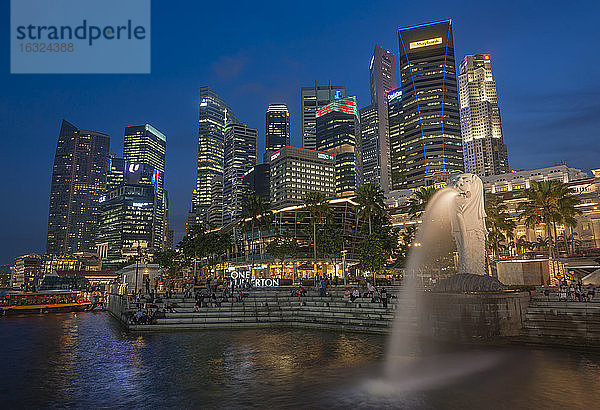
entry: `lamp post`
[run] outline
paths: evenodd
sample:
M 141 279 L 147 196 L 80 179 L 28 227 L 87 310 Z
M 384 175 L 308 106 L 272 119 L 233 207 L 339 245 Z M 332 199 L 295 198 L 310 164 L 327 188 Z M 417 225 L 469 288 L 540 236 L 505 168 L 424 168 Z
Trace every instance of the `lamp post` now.
M 345 287 L 347 283 L 346 276 L 346 258 L 347 250 L 343 250 L 341 251 L 342 257 L 342 274 L 344 281 L 344 282 Z
M 139 266 L 138 268 L 139 262 L 140 245 L 139 242 L 136 242 L 137 249 L 136 256 L 136 262 L 135 281 L 135 287 L 134 291 L 136 292 L 137 295 L 138 287 L 138 274 Z

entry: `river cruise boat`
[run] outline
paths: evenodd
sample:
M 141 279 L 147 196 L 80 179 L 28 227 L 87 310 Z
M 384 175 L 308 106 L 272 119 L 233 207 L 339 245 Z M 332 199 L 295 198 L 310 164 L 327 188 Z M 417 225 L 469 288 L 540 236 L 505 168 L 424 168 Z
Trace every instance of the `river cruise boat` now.
M 45 313 L 61 311 L 77 311 L 92 310 L 96 305 L 88 298 L 84 292 L 67 291 L 59 290 L 49 290 L 38 292 L 29 292 L 7 291 L 0 292 L 0 312 L 4 315 L 9 314 L 32 313 Z

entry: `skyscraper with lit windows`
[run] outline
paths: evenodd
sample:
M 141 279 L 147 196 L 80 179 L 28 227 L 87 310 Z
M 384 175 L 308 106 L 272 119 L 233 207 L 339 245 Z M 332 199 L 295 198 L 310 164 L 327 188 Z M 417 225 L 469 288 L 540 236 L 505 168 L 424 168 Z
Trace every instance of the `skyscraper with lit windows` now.
M 377 111 L 376 124 L 376 133 L 371 145 L 374 145 L 376 152 L 375 156 L 364 158 L 366 155 L 363 156 L 363 167 L 366 169 L 372 169 L 374 174 L 372 178 L 368 178 L 365 174 L 365 183 L 371 182 L 379 184 L 384 192 L 388 192 L 391 188 L 391 177 L 390 144 L 387 104 L 387 94 L 392 90 L 397 89 L 396 68 L 395 54 L 376 45 L 370 63 L 370 83 L 371 105 Z
M 223 194 L 223 223 L 226 224 L 236 220 L 242 214 L 242 202 L 245 193 L 244 176 L 256 163 L 257 159 L 257 130 L 240 123 L 227 123 L 224 128 L 224 159 Z
M 507 148 L 503 141 L 502 129 L 495 82 L 492 75 L 490 55 L 486 54 L 466 55 L 459 67 L 460 114 L 465 171 L 482 176 L 503 174 L 509 171 Z
M 341 196 L 346 196 L 354 194 L 361 179 L 361 162 L 360 153 L 357 147 L 360 143 L 359 115 L 355 96 L 337 99 L 318 110 L 316 121 L 316 136 L 317 150 L 333 154 L 335 158 L 336 195 Z
M 109 154 L 110 137 L 105 134 L 93 131 L 81 130 L 63 119 L 61 126 L 54 161 L 51 186 L 46 249 L 46 254 L 69 254 L 77 252 L 91 252 L 95 250 L 95 238 L 98 226 L 98 201 L 106 187 L 106 167 Z
M 450 174 L 463 172 L 463 158 L 458 96 L 452 27 L 452 20 L 446 20 L 402 28 L 398 30 L 400 56 L 399 55 L 402 98 L 403 126 L 402 146 L 405 160 L 405 179 L 407 188 L 415 188 L 432 185 L 447 178 Z
M 224 170 L 224 130 L 226 123 L 237 123 L 238 121 L 232 110 L 222 98 L 211 88 L 205 86 L 200 88 L 199 120 L 198 137 L 198 154 L 196 187 L 193 194 L 191 210 L 188 216 L 187 230 L 196 223 L 205 222 L 208 210 L 211 204 L 212 181 L 217 177 L 223 178 Z
M 285 146 L 290 145 L 290 115 L 287 106 L 284 104 L 270 104 L 266 112 L 265 143 L 265 151 L 268 153 L 273 152 Z
M 327 105 L 336 99 L 345 97 L 345 87 L 341 86 L 331 85 L 331 80 L 327 86 L 319 85 L 315 82 L 315 86 L 301 88 L 302 125 L 302 147 L 309 149 L 316 149 L 316 119 L 318 110 Z
M 155 231 L 154 233 L 156 246 L 160 249 L 165 249 L 166 245 L 167 225 L 167 194 L 164 188 L 165 168 L 166 136 L 150 124 L 135 126 L 129 126 L 125 128 L 123 155 L 128 167 L 127 172 L 132 172 L 131 167 L 141 164 L 147 165 L 153 168 L 153 177 L 155 180 L 156 194 L 156 222 L 154 227 Z

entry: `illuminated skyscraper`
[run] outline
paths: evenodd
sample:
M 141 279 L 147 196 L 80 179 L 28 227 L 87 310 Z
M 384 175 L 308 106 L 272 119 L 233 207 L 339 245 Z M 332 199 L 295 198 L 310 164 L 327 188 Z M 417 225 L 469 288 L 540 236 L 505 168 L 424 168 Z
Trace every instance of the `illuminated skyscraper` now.
M 395 55 L 391 52 L 383 49 L 376 44 L 370 64 L 370 82 L 371 106 L 375 108 L 377 112 L 376 125 L 376 139 L 372 142 L 374 143 L 377 155 L 370 157 L 368 161 L 363 158 L 363 167 L 371 169 L 373 173 L 373 177 L 368 179 L 365 175 L 365 183 L 371 182 L 379 184 L 384 192 L 390 191 L 391 181 L 390 144 L 387 105 L 387 94 L 392 90 L 397 89 L 396 68 Z
M 399 29 L 400 71 L 402 96 L 403 126 L 404 130 L 402 142 L 406 164 L 405 172 L 407 188 L 413 188 L 435 184 L 438 180 L 445 180 L 450 174 L 463 172 L 463 159 L 458 98 L 452 28 L 452 20 L 445 20 Z
M 224 170 L 223 166 L 224 156 L 224 127 L 227 122 L 236 123 L 238 122 L 232 110 L 218 94 L 208 87 L 201 87 L 200 92 L 199 119 L 198 152 L 197 180 L 192 202 L 192 209 L 188 219 L 188 229 L 195 224 L 206 220 L 207 212 L 211 204 L 211 196 L 212 182 L 215 177 L 223 177 Z
M 400 88 L 389 92 L 387 96 L 388 117 L 390 141 L 391 173 L 392 190 L 406 189 L 406 177 L 404 151 L 402 146 L 403 130 L 402 92 Z
M 114 157 L 110 173 L 117 175 L 121 174 L 120 169 L 123 164 L 122 177 L 120 183 L 116 185 L 117 178 L 114 179 L 115 186 L 100 198 L 100 225 L 97 241 L 104 253 L 102 257 L 104 267 L 112 268 L 134 256 L 143 248 L 145 255 L 151 255 L 163 248 L 165 240 L 162 236 L 157 236 L 163 223 L 161 216 L 157 211 L 158 205 L 158 200 L 157 172 L 152 166 L 141 163 L 130 163 Z
M 376 104 L 364 107 L 359 110 L 360 118 L 360 134 L 361 138 L 360 153 L 362 161 L 362 167 L 361 171 L 362 179 L 358 181 L 358 185 L 373 183 L 380 185 L 380 163 L 378 115 L 378 107 Z
M 460 113 L 465 171 L 483 176 L 503 174 L 509 171 L 507 148 L 503 141 L 502 129 L 495 82 L 492 75 L 490 56 L 486 54 L 466 55 L 460 66 L 459 77 L 460 105 Z
M 156 219 L 154 237 L 155 244 L 160 249 L 164 249 L 166 244 L 166 232 L 168 223 L 166 210 L 167 200 L 164 184 L 166 141 L 166 136 L 155 128 L 149 124 L 137 126 L 129 126 L 125 128 L 124 145 L 124 159 L 127 163 L 128 169 L 137 164 L 144 164 L 153 168 L 154 176 L 156 183 Z
M 360 173 L 361 167 L 360 153 L 355 147 L 360 145 L 359 118 L 356 97 L 352 96 L 335 100 L 331 103 L 321 108 L 317 113 L 316 131 L 317 143 L 317 150 L 334 154 L 335 160 L 336 192 L 338 196 L 345 196 L 354 194 L 361 179 Z
M 332 86 L 330 81 L 328 86 L 318 86 L 316 81 L 315 85 L 310 87 L 302 87 L 301 92 L 302 120 L 302 143 L 304 148 L 311 149 L 316 149 L 316 119 L 318 110 L 336 99 L 345 97 L 345 86 Z
M 290 116 L 286 104 L 270 104 L 266 113 L 266 123 L 265 134 L 266 140 L 265 151 L 268 153 L 275 151 L 285 146 L 290 144 Z
M 46 254 L 66 254 L 78 252 L 90 252 L 95 250 L 95 235 L 97 230 L 98 200 L 106 187 L 106 169 L 110 140 L 108 135 L 92 131 L 81 130 L 63 119 L 61 126 L 54 161 L 51 186 L 46 250 Z
M 245 186 L 243 182 L 244 175 L 256 164 L 257 158 L 257 130 L 248 127 L 244 124 L 236 123 L 227 123 L 224 128 L 224 167 L 223 190 L 223 223 L 226 224 L 236 220 L 241 215 Z

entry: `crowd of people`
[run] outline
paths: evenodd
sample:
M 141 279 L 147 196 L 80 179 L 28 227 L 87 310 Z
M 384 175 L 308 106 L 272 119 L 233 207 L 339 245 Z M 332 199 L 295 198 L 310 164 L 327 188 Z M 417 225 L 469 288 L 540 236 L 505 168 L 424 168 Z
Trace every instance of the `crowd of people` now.
M 595 287 L 591 285 L 583 285 L 581 281 L 571 281 L 570 284 L 567 280 L 563 280 L 559 285 L 559 299 L 565 301 L 590 302 L 594 299 L 596 291 Z

